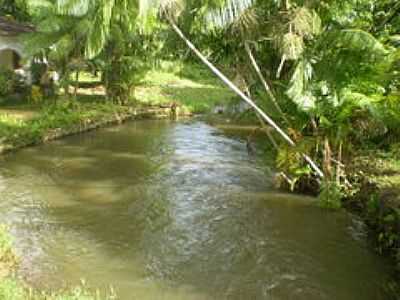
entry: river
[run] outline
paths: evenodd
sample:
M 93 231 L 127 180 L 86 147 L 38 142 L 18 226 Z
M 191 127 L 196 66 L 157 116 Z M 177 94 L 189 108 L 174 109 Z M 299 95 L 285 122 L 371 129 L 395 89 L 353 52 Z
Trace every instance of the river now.
M 342 211 L 336 212 L 327 211 L 318 207 L 314 198 L 281 193 L 273 188 L 271 171 L 262 162 L 262 155 L 248 156 L 245 140 L 232 133 L 228 134 L 201 121 L 192 120 L 184 122 L 160 121 L 139 121 L 67 138 L 44 145 L 25 149 L 0 159 L 0 223 L 8 223 L 14 240 L 17 254 L 21 257 L 19 275 L 35 287 L 51 289 L 78 284 L 84 278 L 88 286 L 96 287 L 103 291 L 112 286 L 121 299 L 172 299 L 176 300 L 221 299 L 282 299 L 310 300 L 314 299 L 367 300 L 387 299 L 381 289 L 388 279 L 390 267 L 387 262 L 373 252 L 367 242 L 364 226 L 357 218 Z

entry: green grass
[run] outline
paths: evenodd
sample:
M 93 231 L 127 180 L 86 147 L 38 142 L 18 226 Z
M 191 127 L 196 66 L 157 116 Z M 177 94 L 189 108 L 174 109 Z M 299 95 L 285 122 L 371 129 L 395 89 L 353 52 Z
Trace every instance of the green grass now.
M 375 150 L 368 153 L 364 153 L 360 155 L 354 160 L 355 168 L 361 170 L 374 182 L 378 185 L 379 188 L 395 188 L 400 189 L 400 151 L 399 153 L 400 145 L 398 144 L 392 144 L 392 151 L 381 151 Z
M 234 98 L 234 94 L 219 82 L 219 80 L 213 76 L 210 71 L 201 66 L 192 64 L 185 64 L 177 62 L 163 62 L 160 67 L 147 73 L 144 78 L 136 89 L 135 98 L 141 103 L 155 105 L 175 102 L 179 104 L 187 107 L 190 112 L 195 113 L 204 113 L 211 112 L 215 106 L 229 104 Z
M 158 66 L 153 69 L 148 71 L 136 86 L 134 97 L 137 104 L 148 105 L 155 105 L 170 104 L 174 102 L 185 107 L 190 113 L 209 113 L 217 106 L 228 105 L 235 101 L 235 95 L 226 87 L 207 69 L 203 66 L 196 64 L 189 64 L 176 61 L 161 61 Z M 80 72 L 79 77 L 79 87 L 88 91 L 88 95 L 80 95 L 77 101 L 86 103 L 95 102 L 105 99 L 105 96 L 95 95 L 91 95 L 90 90 L 100 85 L 100 74 L 96 77 L 87 72 Z M 9 108 L 13 106 L 28 109 L 35 110 L 36 108 L 26 101 L 9 99 L 3 99 L 3 104 L 0 103 L 0 108 L 6 106 Z M 71 74 L 71 81 L 75 80 L 74 74 Z M 43 107 L 48 102 L 53 102 L 49 100 L 43 103 Z
M 118 298 L 112 293 L 106 296 L 101 296 L 98 291 L 91 291 L 84 285 L 83 285 L 64 291 L 51 292 L 34 290 L 26 286 L 18 280 L 11 278 L 6 278 L 0 282 L 0 299 L 3 300 L 112 300 Z
M 144 77 L 136 85 L 134 97 L 137 103 L 147 105 L 152 105 L 169 104 L 174 102 L 186 107 L 189 112 L 196 113 L 207 113 L 212 111 L 214 107 L 221 105 L 229 105 L 234 98 L 234 94 L 227 88 L 207 69 L 203 66 L 196 64 L 189 64 L 176 61 L 162 61 L 153 69 L 145 73 Z M 100 76 L 96 77 L 89 73 L 85 72 L 81 72 L 79 76 L 79 87 L 90 89 L 100 84 Z M 79 98 L 81 102 L 84 98 L 86 103 L 92 99 L 97 99 L 102 97 L 96 96 L 86 96 Z M 71 80 L 75 79 L 72 73 Z
M 13 115 L 0 114 L 0 144 L 6 144 L 15 147 L 23 146 L 29 144 L 40 143 L 47 133 L 51 130 L 60 128 L 66 130 L 71 129 L 85 122 L 91 122 L 100 121 L 107 119 L 116 114 L 127 112 L 131 108 L 115 105 L 110 102 L 100 103 L 83 103 L 71 102 L 64 102 L 47 106 L 41 110 L 36 117 L 28 120 L 22 120 Z

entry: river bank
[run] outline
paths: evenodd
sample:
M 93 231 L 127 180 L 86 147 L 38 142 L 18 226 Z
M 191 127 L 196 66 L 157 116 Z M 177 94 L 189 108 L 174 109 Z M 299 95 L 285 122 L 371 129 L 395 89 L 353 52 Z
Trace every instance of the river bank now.
M 359 215 L 368 226 L 372 243 L 375 250 L 382 255 L 389 256 L 396 266 L 396 270 L 397 290 L 399 290 L 400 276 L 400 160 L 397 153 L 391 152 L 384 152 L 375 150 L 361 154 L 355 159 L 349 169 L 350 177 L 354 184 L 354 190 L 352 195 L 343 199 L 343 204 L 345 208 Z
M 173 118 L 183 116 L 190 116 L 191 112 L 184 107 L 171 108 L 171 105 L 140 106 L 122 106 L 111 103 L 100 103 L 82 104 L 78 102 L 63 102 L 65 103 L 55 104 L 40 111 L 37 116 L 31 119 L 24 121 L 17 119 L 11 115 L 6 115 L 0 116 L 0 154 L 4 154 L 10 152 L 26 147 L 58 139 L 67 136 L 81 133 L 116 124 L 120 124 L 128 120 L 143 119 Z
M 237 102 L 230 91 L 220 83 L 209 77 L 209 72 L 199 65 L 163 61 L 158 69 L 149 70 L 144 77 L 136 87 L 132 98 L 127 105 L 122 106 L 115 104 L 108 99 L 100 77 L 84 72 L 80 74 L 78 82 L 72 84 L 80 87 L 76 91 L 76 96 L 66 95 L 60 90 L 57 99 L 44 99 L 33 103 L 28 98 L 16 99 L 12 97 L 0 99 L 0 154 L 12 151 L 70 135 L 77 134 L 98 128 L 121 123 L 127 120 L 149 118 L 149 119 L 168 118 L 172 115 L 177 116 L 188 116 L 194 114 L 207 113 L 211 112 L 218 106 L 224 106 Z

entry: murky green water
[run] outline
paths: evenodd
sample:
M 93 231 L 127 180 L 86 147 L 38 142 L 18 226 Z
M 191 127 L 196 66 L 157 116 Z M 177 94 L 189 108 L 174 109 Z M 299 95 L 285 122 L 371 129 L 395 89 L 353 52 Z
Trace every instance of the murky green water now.
M 366 300 L 386 299 L 381 290 L 382 284 L 387 280 L 388 266 L 368 248 L 362 228 L 357 220 L 342 212 L 334 213 L 318 209 L 311 198 L 282 194 L 271 188 L 271 175 L 247 154 L 243 141 L 225 135 L 220 131 L 201 122 L 171 123 L 164 121 L 143 121 L 69 138 L 46 145 L 23 150 L 0 161 L 0 222 L 9 224 L 15 238 L 18 254 L 22 257 L 20 274 L 35 286 L 49 288 L 76 284 L 84 277 L 90 285 L 104 289 L 111 284 L 122 299 L 305 299 L 333 299 Z

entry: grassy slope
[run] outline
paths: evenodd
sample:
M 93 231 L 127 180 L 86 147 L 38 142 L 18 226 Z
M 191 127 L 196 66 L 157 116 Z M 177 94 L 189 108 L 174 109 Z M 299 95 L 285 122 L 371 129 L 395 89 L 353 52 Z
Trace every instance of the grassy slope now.
M 374 245 L 378 252 L 387 254 L 393 257 L 398 271 L 397 275 L 400 280 L 400 152 L 398 150 L 386 152 L 375 150 L 361 154 L 353 160 L 351 168 L 355 179 L 360 178 L 359 190 L 354 196 L 348 199 L 348 203 L 349 208 L 356 211 L 364 220 L 372 230 Z M 396 285 L 396 290 L 400 291 L 400 286 Z
M 370 180 L 372 182 L 377 185 L 378 188 L 382 190 L 389 189 L 395 189 L 399 190 L 399 196 L 398 203 L 400 208 L 400 153 L 396 151 L 383 152 L 383 151 L 374 150 L 369 153 L 364 153 L 355 158 L 353 162 L 354 166 L 352 167 L 356 170 L 363 172 Z

